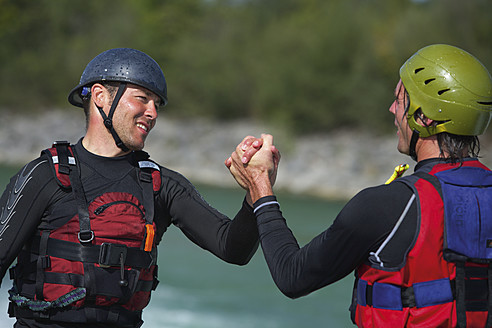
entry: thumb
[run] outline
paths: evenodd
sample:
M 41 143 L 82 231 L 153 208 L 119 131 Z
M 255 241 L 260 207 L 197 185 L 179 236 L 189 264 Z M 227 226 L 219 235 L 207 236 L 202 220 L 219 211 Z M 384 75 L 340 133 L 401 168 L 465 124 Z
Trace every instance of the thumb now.
M 261 137 L 263 140 L 263 148 L 268 149 L 270 150 L 272 145 L 273 145 L 273 136 L 269 134 L 262 134 Z
M 230 157 L 228 158 L 224 161 L 225 166 L 228 168 L 230 168 L 232 164 L 232 158 Z

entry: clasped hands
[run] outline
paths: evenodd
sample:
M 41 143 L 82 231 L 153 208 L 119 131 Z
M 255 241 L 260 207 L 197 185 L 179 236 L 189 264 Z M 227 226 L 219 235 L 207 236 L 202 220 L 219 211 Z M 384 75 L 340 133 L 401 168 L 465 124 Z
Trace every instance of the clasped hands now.
M 228 159 L 226 159 L 224 163 L 240 186 L 248 191 L 247 200 L 251 205 L 262 197 L 273 195 L 272 188 L 275 182 L 280 158 L 280 153 L 277 148 L 273 145 L 273 136 L 266 134 L 262 134 L 260 139 L 252 136 L 245 137 Z

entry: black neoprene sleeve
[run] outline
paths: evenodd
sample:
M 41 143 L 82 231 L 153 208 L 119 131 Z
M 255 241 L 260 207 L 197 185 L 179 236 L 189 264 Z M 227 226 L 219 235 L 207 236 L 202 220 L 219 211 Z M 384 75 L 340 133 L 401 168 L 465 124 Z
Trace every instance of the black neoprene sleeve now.
M 288 297 L 295 298 L 303 296 L 327 285 L 337 281 L 347 275 L 368 258 L 370 252 L 376 250 L 392 229 L 411 195 L 411 190 L 401 183 L 393 183 L 363 190 L 347 203 L 329 228 L 322 232 L 303 247 L 299 246 L 293 233 L 288 227 L 278 205 L 274 204 L 264 206 L 260 208 L 260 205 L 277 199 L 273 196 L 265 197 L 259 200 L 255 204 L 260 240 L 265 258 L 273 278 L 279 289 Z M 415 205 L 409 215 L 415 216 L 416 210 Z M 408 236 L 412 237 L 415 230 L 409 229 Z M 403 257 L 403 251 L 394 256 L 398 258 Z M 310 218 L 302 218 L 308 225 Z M 411 242 L 412 238 L 403 238 Z
M 59 188 L 54 178 L 46 159 L 38 158 L 25 166 L 11 179 L 0 199 L 0 281 L 15 258 L 24 244 L 31 238 L 39 223 L 50 199 Z
M 244 200 L 240 209 L 232 220 L 207 203 L 190 182 L 179 173 L 162 168 L 163 187 L 160 193 L 158 206 L 166 209 L 168 215 L 172 218 L 171 223 L 178 227 L 192 242 L 209 251 L 226 262 L 241 265 L 247 264 L 257 249 L 258 245 L 258 232 L 255 217 L 251 208 Z

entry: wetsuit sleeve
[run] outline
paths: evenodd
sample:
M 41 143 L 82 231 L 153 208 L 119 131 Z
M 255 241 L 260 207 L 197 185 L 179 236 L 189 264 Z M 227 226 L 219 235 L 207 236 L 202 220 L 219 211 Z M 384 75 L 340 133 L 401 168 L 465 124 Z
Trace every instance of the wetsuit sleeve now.
M 11 264 L 23 246 L 32 236 L 39 224 L 49 200 L 53 194 L 58 188 L 57 184 L 53 177 L 50 167 L 46 159 L 39 158 L 23 167 L 10 181 L 0 199 L 0 283 Z
M 244 200 L 240 209 L 232 220 L 208 204 L 189 181 L 179 174 L 171 171 L 167 172 L 167 176 L 163 176 L 163 187 L 160 197 L 165 205 L 172 223 L 176 226 L 193 242 L 202 248 L 209 251 L 226 262 L 241 265 L 247 264 L 258 248 L 258 233 L 255 216 L 251 207 Z
M 381 186 L 363 190 L 346 204 L 331 226 L 302 247 L 299 246 L 292 232 L 288 227 L 274 196 L 265 197 L 257 201 L 255 205 L 261 244 L 265 258 L 273 278 L 280 291 L 290 298 L 300 297 L 339 280 L 347 275 L 368 258 L 369 252 L 375 251 L 392 229 L 411 195 L 410 189 L 404 185 L 395 183 L 388 186 Z M 309 219 L 305 218 L 305 223 L 309 225 Z M 260 206 L 267 203 L 271 205 Z

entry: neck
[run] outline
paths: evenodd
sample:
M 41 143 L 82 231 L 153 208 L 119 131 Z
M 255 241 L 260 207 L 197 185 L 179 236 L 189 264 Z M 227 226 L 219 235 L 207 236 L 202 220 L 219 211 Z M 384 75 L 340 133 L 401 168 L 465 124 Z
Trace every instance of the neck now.
M 114 140 L 110 140 L 102 141 L 95 138 L 91 137 L 86 134 L 82 140 L 82 144 L 86 150 L 96 155 L 104 157 L 117 157 L 125 155 L 131 151 L 125 152 L 116 146 Z
M 448 154 L 443 154 L 441 153 L 437 139 L 436 135 L 425 138 L 419 138 L 416 145 L 417 162 L 419 162 L 431 158 L 446 158 Z
M 96 155 L 106 157 L 115 157 L 122 156 L 129 153 L 130 151 L 125 152 L 117 146 L 110 131 L 106 127 L 97 107 L 96 104 L 91 104 L 86 133 L 82 141 L 82 144 L 86 150 Z
M 89 124 L 86 134 L 82 140 L 82 144 L 86 150 L 96 155 L 106 157 L 115 157 L 122 156 L 129 153 L 130 151 L 125 152 L 117 146 L 110 132 L 103 126 L 96 127 L 93 125 Z

